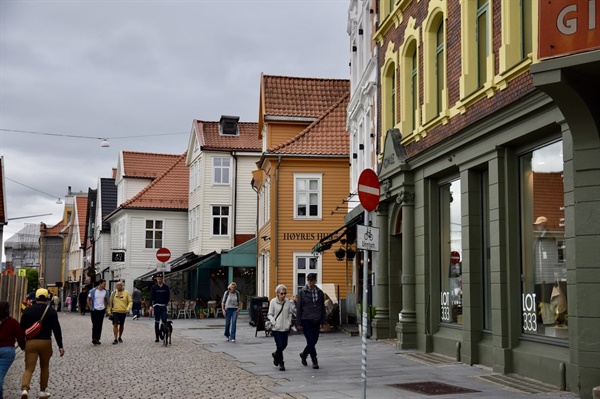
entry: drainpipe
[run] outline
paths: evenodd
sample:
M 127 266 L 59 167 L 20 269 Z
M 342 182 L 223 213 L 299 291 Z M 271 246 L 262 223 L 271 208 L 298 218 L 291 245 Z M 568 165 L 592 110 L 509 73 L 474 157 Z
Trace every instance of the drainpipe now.
M 237 208 L 237 186 L 238 164 L 238 160 L 236 152 L 231 152 L 231 156 L 234 158 L 235 164 L 234 171 L 234 175 L 233 179 L 235 180 L 234 184 L 233 197 L 232 204 L 233 204 L 232 227 L 232 234 L 233 242 L 231 246 L 232 248 L 235 247 L 236 227 L 236 218 L 238 209 Z
M 275 255 L 275 285 L 278 285 L 278 220 L 279 206 L 278 202 L 279 196 L 279 172 L 280 164 L 282 159 L 281 154 L 278 158 L 278 163 L 277 163 L 275 176 L 276 180 L 276 196 L 275 207 L 276 211 L 275 216 L 275 233 L 274 237 Z M 273 237 L 270 238 L 273 240 Z

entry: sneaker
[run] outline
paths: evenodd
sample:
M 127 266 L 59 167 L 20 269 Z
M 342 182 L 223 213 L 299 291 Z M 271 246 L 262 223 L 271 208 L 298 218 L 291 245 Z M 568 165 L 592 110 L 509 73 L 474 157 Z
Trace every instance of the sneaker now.
M 118 340 L 116 339 L 115 339 L 112 344 L 114 344 L 112 345 L 118 344 Z
M 156 337 L 155 342 L 159 342 L 159 338 L 157 338 Z
M 273 352 L 272 355 L 273 359 L 273 363 L 275 367 L 279 366 L 279 362 L 278 360 L 275 352 Z
M 307 355 L 302 352 L 301 354 L 300 352 L 301 361 L 302 365 L 306 366 L 308 365 L 307 360 Z
M 231 342 L 234 343 L 235 343 L 236 340 L 235 339 L 231 339 Z
M 28 392 L 27 390 L 23 390 L 21 394 L 21 399 L 28 399 Z
M 229 342 L 230 338 L 229 340 L 229 337 L 226 337 L 226 342 Z
M 41 391 L 39 394 L 39 399 L 46 399 L 50 397 L 50 393 L 49 392 Z
M 123 341 L 121 337 L 119 337 L 118 340 L 119 343 L 123 343 Z
M 136 315 L 134 315 L 132 319 L 133 320 L 135 320 L 139 317 Z
M 283 360 L 279 365 L 279 370 L 281 371 L 285 371 L 285 368 Z

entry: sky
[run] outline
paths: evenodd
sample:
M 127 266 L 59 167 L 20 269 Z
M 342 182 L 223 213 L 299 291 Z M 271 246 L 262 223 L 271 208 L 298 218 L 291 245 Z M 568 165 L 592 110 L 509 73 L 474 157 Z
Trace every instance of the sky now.
M 243 122 L 257 122 L 260 74 L 349 79 L 349 40 L 347 28 L 349 0 L 278 0 L 98 1 L 52 1 L 0 0 L 0 153 L 4 158 L 8 224 L 4 228 L 4 242 L 28 224 L 44 222 L 50 226 L 61 221 L 67 189 L 86 192 L 97 187 L 99 177 L 110 177 L 121 150 L 175 154 L 186 152 L 193 119 L 218 121 L 222 115 L 238 115 Z M 110 147 L 99 146 L 105 137 L 110 143 Z M 55 204 L 60 197 L 64 204 Z

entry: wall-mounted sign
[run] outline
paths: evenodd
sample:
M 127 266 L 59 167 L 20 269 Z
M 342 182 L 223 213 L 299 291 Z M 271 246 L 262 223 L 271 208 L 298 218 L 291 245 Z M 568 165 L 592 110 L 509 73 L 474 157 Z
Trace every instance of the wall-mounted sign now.
M 125 260 L 125 253 L 123 252 L 112 252 L 112 262 L 124 262 Z
M 374 251 L 379 251 L 379 229 L 371 226 L 357 225 L 357 236 L 356 240 L 358 249 Z
M 600 0 L 556 0 L 554 1 L 539 1 L 539 59 L 566 55 L 600 48 Z

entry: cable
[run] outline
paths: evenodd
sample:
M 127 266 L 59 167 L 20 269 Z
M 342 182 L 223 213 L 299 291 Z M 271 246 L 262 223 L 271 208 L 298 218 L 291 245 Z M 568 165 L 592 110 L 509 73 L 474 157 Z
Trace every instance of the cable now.
M 20 185 L 30 189 L 41 193 L 57 199 L 60 200 L 60 197 L 52 195 L 40 190 L 29 186 L 14 180 L 9 178 L 10 177 L 5 176 L 5 179 Z
M 126 136 L 112 137 L 98 137 L 77 135 L 63 134 L 43 132 L 29 131 L 9 129 L 0 129 L 0 131 L 21 133 L 42 135 L 62 137 L 80 138 L 84 139 L 105 140 L 110 138 L 111 140 L 120 139 L 141 138 L 146 137 L 167 136 L 172 135 L 189 134 L 189 132 L 165 133 L 154 134 L 144 135 Z

